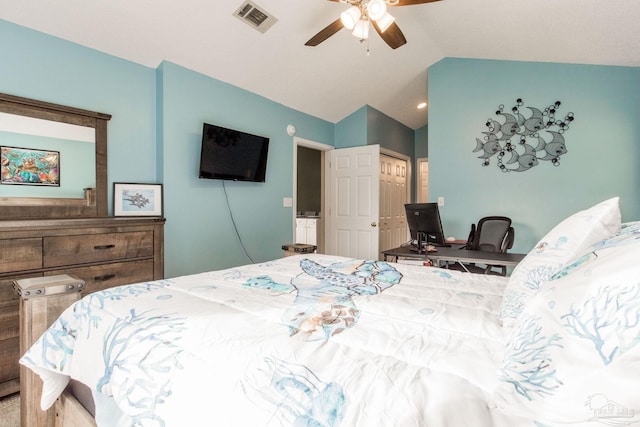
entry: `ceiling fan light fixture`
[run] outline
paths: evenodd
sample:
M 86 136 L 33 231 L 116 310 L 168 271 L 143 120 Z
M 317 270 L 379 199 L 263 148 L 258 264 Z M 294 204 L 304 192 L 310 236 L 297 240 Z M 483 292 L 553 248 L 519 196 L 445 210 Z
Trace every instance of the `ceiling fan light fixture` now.
M 345 28 L 350 29 L 348 30 L 353 30 L 356 25 L 361 17 L 361 11 L 357 6 L 353 6 L 341 13 L 340 17 L 341 21 Z
M 353 30 L 352 34 L 357 38 L 361 40 L 363 40 L 368 39 L 369 31 L 369 21 L 364 19 L 360 19 L 356 24 Z
M 385 13 L 381 18 L 376 20 L 376 24 L 377 23 L 381 33 L 384 33 L 391 25 L 395 20 L 395 18 L 391 15 L 389 13 Z
M 385 2 L 382 0 L 370 0 L 367 4 L 367 13 L 370 19 L 372 19 L 376 21 L 384 16 L 387 12 L 387 8 Z

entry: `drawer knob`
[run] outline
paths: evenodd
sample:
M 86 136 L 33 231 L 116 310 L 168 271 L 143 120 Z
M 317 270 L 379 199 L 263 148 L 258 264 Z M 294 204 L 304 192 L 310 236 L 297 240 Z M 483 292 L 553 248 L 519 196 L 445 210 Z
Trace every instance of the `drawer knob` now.
M 117 276 L 114 274 L 107 274 L 105 275 L 94 277 L 94 280 L 97 282 L 101 282 L 106 281 L 112 279 Z

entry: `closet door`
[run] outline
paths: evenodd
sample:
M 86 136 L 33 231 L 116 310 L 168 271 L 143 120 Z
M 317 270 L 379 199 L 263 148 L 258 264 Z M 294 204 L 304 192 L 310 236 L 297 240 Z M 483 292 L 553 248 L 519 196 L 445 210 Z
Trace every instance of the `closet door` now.
M 407 186 L 408 172 L 406 160 L 396 158 L 382 154 L 380 157 L 380 216 L 379 220 L 380 228 L 380 243 L 379 248 L 380 252 L 390 249 L 398 247 L 407 241 L 407 228 L 404 205 L 407 200 Z

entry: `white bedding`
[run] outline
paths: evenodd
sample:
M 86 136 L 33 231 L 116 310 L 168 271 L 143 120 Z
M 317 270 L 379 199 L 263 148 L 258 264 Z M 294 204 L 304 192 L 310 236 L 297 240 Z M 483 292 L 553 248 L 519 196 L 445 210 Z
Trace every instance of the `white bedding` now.
M 539 241 L 508 278 L 472 274 L 420 266 L 356 260 L 322 255 L 300 255 L 256 265 L 110 289 L 87 296 L 66 311 L 20 361 L 44 379 L 43 407 L 50 406 L 72 377 L 90 386 L 95 396 L 98 426 L 327 426 L 531 427 L 640 425 L 640 221 L 622 224 L 618 198 L 612 198 L 566 218 Z
M 50 406 L 71 377 L 88 385 L 95 395 L 98 425 L 183 426 L 303 426 L 454 426 L 535 425 L 531 422 L 497 415 L 490 408 L 490 395 L 496 384 L 496 373 L 504 354 L 505 338 L 499 320 L 502 297 L 508 279 L 433 268 L 308 254 L 237 268 L 114 288 L 89 295 L 68 309 L 20 361 L 35 371 L 46 381 L 42 407 Z M 126 415 L 114 419 L 118 411 Z M 120 411 L 113 410 L 114 401 Z

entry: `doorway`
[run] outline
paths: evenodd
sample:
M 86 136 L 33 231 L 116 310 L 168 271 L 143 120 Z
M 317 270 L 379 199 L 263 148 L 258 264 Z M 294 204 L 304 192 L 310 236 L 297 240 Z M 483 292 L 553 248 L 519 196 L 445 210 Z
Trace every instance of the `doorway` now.
M 428 200 L 429 192 L 428 169 L 428 158 L 418 158 L 417 161 L 418 169 L 417 178 L 416 201 L 419 203 L 426 203 Z
M 298 236 L 308 241 L 311 236 L 315 235 L 316 240 L 313 244 L 317 245 L 319 253 L 326 253 L 327 246 L 325 240 L 327 216 L 325 205 L 327 186 L 326 166 L 329 161 L 329 151 L 346 151 L 351 149 L 336 149 L 332 146 L 301 138 L 294 137 L 294 168 L 293 211 L 293 236 L 297 243 L 306 243 L 299 241 Z M 408 234 L 403 204 L 410 200 L 412 170 L 410 157 L 378 146 L 369 146 L 369 148 L 379 152 L 379 168 L 375 174 L 375 179 L 380 182 L 376 185 L 380 191 L 379 203 L 376 203 L 374 217 L 371 223 L 378 227 L 375 249 L 378 259 L 382 259 L 381 251 L 395 247 L 406 242 Z M 307 209 L 306 206 L 317 206 L 317 202 L 308 202 L 306 192 L 314 193 L 312 200 L 320 199 L 320 209 L 312 208 Z M 319 190 L 316 178 L 302 177 L 302 175 L 316 175 L 320 176 Z M 313 159 L 308 163 L 304 159 L 305 155 L 312 159 L 319 157 L 319 162 Z M 309 168 L 320 169 L 309 174 Z M 375 255 L 366 258 L 375 259 Z
M 294 136 L 294 152 L 293 219 L 293 235 L 295 243 L 303 243 L 316 245 L 318 253 L 324 253 L 325 246 L 324 241 L 324 204 L 325 194 L 324 175 L 325 153 L 335 147 Z

